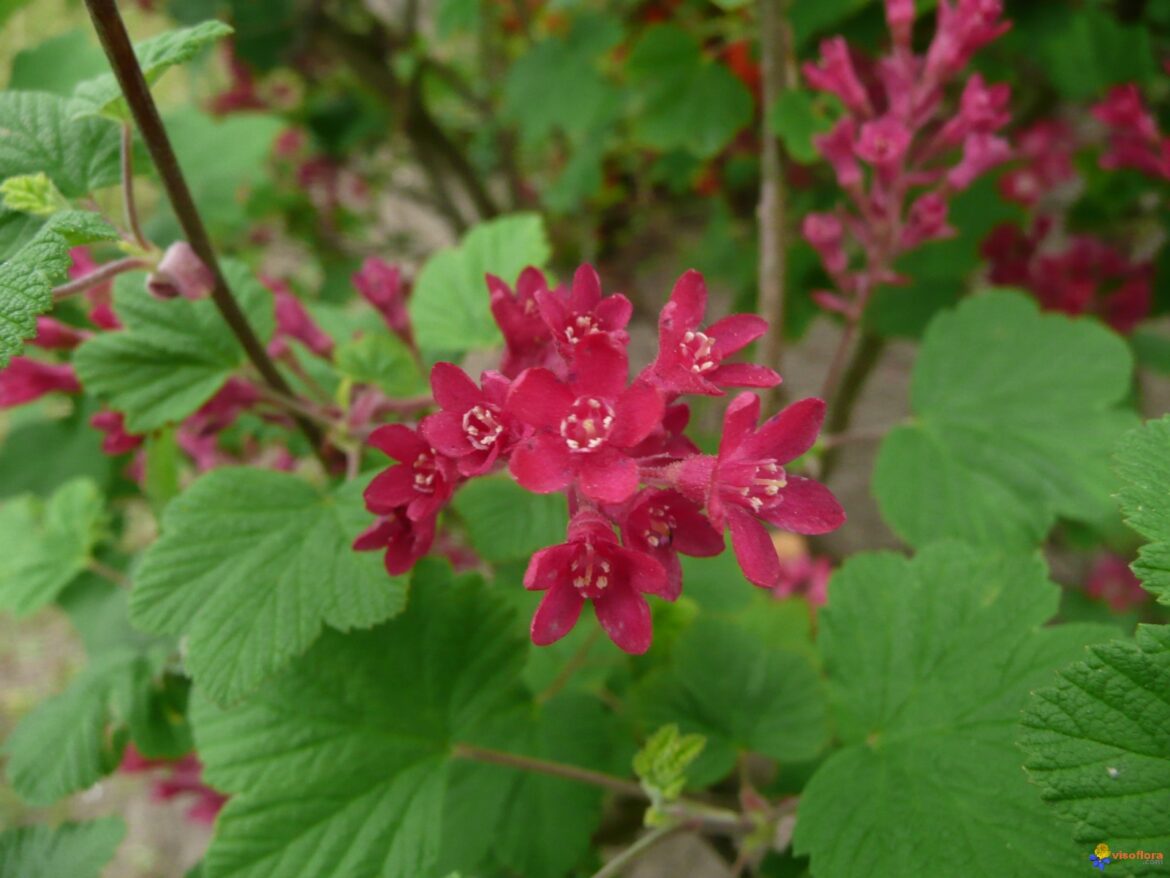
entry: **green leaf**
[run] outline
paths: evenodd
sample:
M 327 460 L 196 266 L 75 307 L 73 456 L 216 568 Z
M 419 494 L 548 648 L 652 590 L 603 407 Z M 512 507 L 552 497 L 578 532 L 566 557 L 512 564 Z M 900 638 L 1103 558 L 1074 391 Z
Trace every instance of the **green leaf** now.
M 23 616 L 48 604 L 87 566 L 102 529 L 104 520 L 103 499 L 96 485 L 86 479 L 75 479 L 62 486 L 45 503 L 30 495 L 19 496 L 0 505 L 0 607 Z
M 191 27 L 162 33 L 135 45 L 135 53 L 148 85 L 156 82 L 166 70 L 194 59 L 207 46 L 232 33 L 232 28 L 220 21 L 210 20 Z M 79 84 L 74 91 L 75 114 L 98 114 L 120 119 L 129 119 L 129 109 L 121 95 L 121 90 L 112 72 L 106 72 Z
M 148 549 L 135 573 L 130 615 L 137 626 L 159 634 L 187 635 L 187 667 L 197 684 L 219 703 L 237 701 L 310 647 L 327 625 L 343 630 L 368 627 L 401 612 L 405 601 L 405 579 L 388 577 L 377 554 L 354 552 L 350 543 L 368 522 L 361 499 L 362 482 L 350 482 L 326 495 L 297 477 L 284 473 L 242 467 L 217 470 L 202 476 L 168 506 L 162 521 L 162 537 Z
M 1170 339 L 1153 331 L 1139 329 L 1129 339 L 1138 365 L 1148 368 L 1164 375 L 1170 375 Z
M 497 346 L 502 339 L 490 312 L 488 292 L 484 278 L 485 273 L 494 274 L 512 284 L 526 266 L 543 267 L 551 253 L 543 222 L 537 214 L 516 214 L 479 224 L 466 235 L 458 247 L 441 250 L 428 260 L 419 274 L 408 303 L 417 340 L 425 354 L 460 353 Z
M 426 385 L 412 353 L 400 339 L 383 331 L 366 333 L 357 339 L 338 345 L 335 355 L 335 364 L 341 373 L 356 382 L 376 386 L 392 397 L 404 397 L 426 391 Z
M 0 499 L 27 492 L 45 497 L 72 478 L 86 477 L 103 489 L 108 485 L 112 472 L 112 459 L 100 450 L 101 434 L 89 426 L 88 421 L 96 409 L 90 405 L 82 405 L 67 417 L 59 419 L 36 419 L 14 425 L 0 441 L 0 452 L 6 465 L 0 468 Z
M 704 736 L 697 734 L 681 735 L 677 725 L 671 724 L 661 727 L 647 739 L 641 750 L 634 756 L 633 767 L 644 788 L 648 790 L 658 806 L 673 801 L 679 797 L 686 785 L 688 769 L 701 753 L 706 743 Z
M 72 119 L 69 100 L 61 96 L 38 92 L 5 91 L 0 94 L 0 129 L 6 133 L 0 140 L 0 178 L 44 172 L 67 198 L 76 198 L 120 181 L 120 133 L 117 125 L 105 119 Z
M 902 878 L 909 863 L 929 863 L 931 874 L 997 878 L 1004 875 L 1062 878 L 1084 866 L 1086 855 L 1066 843 L 1067 831 L 1025 778 L 1014 740 L 1019 713 L 1033 688 L 1051 679 L 1052 672 L 1108 628 L 1079 625 L 1043 627 L 1058 607 L 1059 589 L 1049 582 L 1039 557 L 1005 557 L 949 541 L 926 548 L 913 561 L 889 552 L 854 556 L 836 573 L 830 586 L 831 602 L 821 611 L 819 645 L 829 677 L 839 738 L 844 746 L 819 767 L 802 794 L 794 841 L 796 854 L 811 855 L 813 874 Z
M 71 95 L 77 84 L 109 69 L 105 56 L 88 29 L 74 28 L 35 45 L 21 50 L 13 58 L 8 88 L 23 91 L 43 91 L 65 96 Z
M 1147 589 L 1157 595 L 1159 602 L 1170 605 L 1170 481 L 1170 416 L 1149 423 L 1127 435 L 1119 446 L 1116 458 L 1116 468 L 1123 485 L 1118 498 L 1126 523 L 1151 542 L 1142 547 L 1133 569 Z
M 495 563 L 525 558 L 541 548 L 563 542 L 568 520 L 565 499 L 558 495 L 537 495 L 526 491 L 509 478 L 500 476 L 477 479 L 469 482 L 457 493 L 453 505 L 466 524 L 473 547 L 485 560 Z
M 751 122 L 753 101 L 746 87 L 724 66 L 704 58 L 696 40 L 680 27 L 668 24 L 650 27 L 634 47 L 627 62 L 628 75 L 637 99 L 632 121 L 635 137 L 642 143 L 658 150 L 685 149 L 702 158 L 712 157 L 730 143 L 736 134 Z
M 46 174 L 41 173 L 11 177 L 0 183 L 0 193 L 5 208 L 38 216 L 47 217 L 69 208 L 69 203 L 53 184 Z
M 365 878 L 428 875 L 438 856 L 450 750 L 454 743 L 477 737 L 486 722 L 517 705 L 516 684 L 526 649 L 516 617 L 481 586 L 475 584 L 418 583 L 406 613 L 378 629 L 346 635 L 327 633 L 308 654 L 246 703 L 225 711 L 198 697 L 192 710 L 196 739 L 209 784 L 234 794 L 222 814 L 204 865 L 208 875 L 238 878 L 320 878 L 323 874 Z M 492 813 L 479 813 L 481 820 L 492 820 Z
M 125 328 L 119 331 L 102 333 L 86 341 L 75 353 L 74 362 L 85 390 L 108 401 L 112 407 L 126 414 L 126 428 L 133 433 L 145 433 L 183 419 L 208 401 L 246 360 L 243 349 L 211 300 L 157 300 L 146 293 L 141 273 L 121 274 L 115 283 L 114 304 Z M 244 264 L 226 259 L 222 265 L 226 278 L 257 335 L 266 342 L 274 328 L 273 297 Z
M 1157 79 L 1159 73 L 1148 29 L 1140 24 L 1122 24 L 1112 12 L 1089 5 L 1073 15 L 1063 14 L 1054 8 L 1043 8 L 1043 15 L 1036 15 L 1028 30 L 1016 39 L 1032 37 L 1026 48 L 1036 55 L 1045 72 L 1063 97 L 1075 100 L 1098 100 L 1109 86 L 1128 82 L 1147 83 Z
M 82 824 L 66 823 L 54 829 L 43 825 L 37 825 L 10 829 L 0 833 L 0 878 L 97 878 L 105 866 L 113 857 L 125 834 L 125 823 L 119 818 L 110 817 Z
M 832 128 L 832 121 L 810 91 L 800 88 L 792 88 L 783 92 L 772 106 L 769 116 L 769 123 L 772 130 L 781 139 L 792 158 L 801 163 L 810 163 L 818 159 L 819 153 L 813 145 L 813 137 Z
M 1024 716 L 1021 742 L 1028 755 L 1025 768 L 1057 812 L 1076 821 L 1074 838 L 1088 847 L 1104 841 L 1115 849 L 1164 851 L 1170 830 L 1170 625 L 1138 627 L 1136 643 L 1115 641 L 1089 647 L 1089 657 L 1061 671 L 1058 685 L 1036 692 Z M 1118 867 L 1152 865 L 1117 861 Z
M 686 733 L 696 733 L 707 737 L 707 746 L 690 771 L 690 780 L 697 786 L 706 786 L 733 770 L 738 752 L 754 751 L 782 761 L 802 761 L 815 757 L 828 742 L 827 701 L 816 670 L 805 656 L 770 646 L 767 641 L 742 626 L 709 616 L 702 616 L 677 638 L 668 667 L 649 677 L 639 696 L 639 708 L 646 722 L 655 727 L 673 722 Z
M 68 211 L 52 216 L 24 246 L 0 266 L 0 369 L 7 365 L 12 355 L 19 353 L 25 340 L 32 337 L 36 330 L 36 317 L 52 309 L 52 287 L 54 282 L 66 274 L 71 263 L 69 249 L 76 245 L 115 238 L 117 234 L 96 215 L 72 211 Z M 0 150 L 5 141 L 0 138 Z
M 997 292 L 976 297 L 937 317 L 926 334 L 914 369 L 911 399 L 915 419 L 891 432 L 882 443 L 872 484 L 885 520 L 902 538 L 915 547 L 952 536 L 986 546 L 1025 548 L 1040 542 L 1058 515 L 1091 523 L 1109 520 L 1114 482 L 1108 463 L 1109 452 L 1122 433 L 1136 422 L 1134 414 L 1119 407 L 1127 393 L 1133 364 L 1123 339 L 1093 321 L 1039 313 L 1034 302 L 1016 294 Z

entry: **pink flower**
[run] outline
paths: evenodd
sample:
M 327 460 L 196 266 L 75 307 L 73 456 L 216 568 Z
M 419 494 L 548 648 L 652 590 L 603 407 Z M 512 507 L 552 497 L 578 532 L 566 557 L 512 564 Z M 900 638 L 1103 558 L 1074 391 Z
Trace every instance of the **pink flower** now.
M 886 0 L 885 7 L 886 21 L 895 45 L 904 51 L 909 49 L 911 41 L 913 25 L 916 15 L 914 0 Z
M 279 357 L 287 352 L 287 339 L 294 339 L 300 342 L 311 351 L 322 358 L 331 359 L 334 345 L 333 341 L 312 319 L 303 305 L 285 282 L 271 278 L 264 278 L 265 284 L 272 290 L 275 301 L 276 333 L 268 349 L 271 356 Z
M 1005 140 L 988 134 L 975 133 L 968 136 L 964 142 L 962 161 L 947 173 L 947 182 L 952 189 L 963 190 L 972 183 L 974 179 L 993 167 L 1011 158 L 1011 147 Z
M 1115 612 L 1123 612 L 1149 602 L 1150 594 L 1143 589 L 1139 580 L 1133 573 L 1125 559 L 1118 555 L 1109 553 L 1101 555 L 1093 564 L 1085 586 L 1086 593 L 1092 597 L 1106 601 Z
M 436 515 L 432 513 L 418 520 L 411 520 L 405 506 L 397 506 L 381 516 L 355 539 L 352 547 L 358 551 L 369 551 L 384 550 L 384 564 L 389 575 L 399 575 L 411 569 L 415 563 L 429 551 L 435 536 Z
M 39 315 L 36 320 L 37 332 L 36 336 L 31 340 L 30 344 L 43 349 L 58 350 L 67 350 L 75 348 L 91 335 L 87 332 L 77 329 L 53 318 Z
M 405 507 L 407 516 L 411 521 L 418 522 L 435 515 L 450 498 L 458 481 L 453 461 L 433 449 L 415 430 L 400 424 L 382 425 L 372 432 L 368 440 L 369 444 L 385 453 L 399 463 L 376 475 L 366 489 L 364 495 L 367 507 L 370 511 L 380 515 L 391 515 L 400 507 Z
M 845 520 L 845 513 L 829 490 L 814 480 L 788 474 L 782 466 L 806 453 L 814 444 L 824 416 L 825 403 L 815 397 L 794 403 L 757 428 L 760 401 L 753 393 L 740 394 L 726 410 L 718 457 L 696 456 L 678 464 L 678 489 L 697 502 L 705 503 L 711 522 L 718 528 L 729 526 L 734 551 L 747 579 L 760 587 L 775 588 L 781 575 L 780 564 L 770 537 L 762 521 L 784 530 L 802 534 L 821 534 L 837 529 Z
M 946 79 L 958 73 L 967 65 L 974 53 L 1010 29 L 1010 22 L 1001 21 L 1002 9 L 1002 0 L 959 0 L 956 6 L 949 0 L 939 0 L 936 33 L 927 53 L 925 75 L 928 80 Z
M 793 557 L 780 559 L 781 576 L 779 580 L 772 590 L 773 595 L 779 598 L 803 596 L 814 606 L 821 606 L 826 603 L 828 583 L 832 573 L 832 565 L 830 559 L 823 557 L 814 557 L 806 553 Z
M 836 95 L 852 113 L 867 117 L 873 113 L 868 95 L 855 70 L 846 41 L 840 36 L 824 40 L 820 46 L 820 65 L 806 64 L 801 68 L 811 88 Z
M 20 356 L 11 359 L 7 367 L 0 371 L 0 408 L 10 408 L 34 401 L 51 392 L 59 392 L 71 394 L 82 392 L 72 366 L 65 364 L 48 363 Z
M 853 119 L 847 116 L 840 119 L 828 133 L 815 136 L 813 140 L 814 145 L 825 159 L 831 164 L 837 177 L 838 183 L 842 188 L 848 189 L 859 185 L 861 181 L 861 173 L 854 150 L 855 126 Z
M 536 432 L 516 445 L 510 458 L 510 471 L 519 483 L 532 492 L 545 493 L 561 490 L 575 483 L 586 496 L 598 502 L 622 503 L 635 492 L 639 481 L 638 466 L 629 451 L 648 437 L 662 419 L 664 404 L 656 388 L 640 380 L 627 387 L 628 362 L 625 350 L 615 345 L 608 333 L 588 334 L 576 344 L 573 376 L 567 384 L 545 368 L 528 369 L 512 384 L 505 410 Z
M 131 452 L 140 447 L 144 441 L 144 436 L 132 434 L 125 431 L 124 416 L 121 412 L 106 410 L 94 414 L 90 420 L 91 426 L 105 434 L 100 447 L 104 453 L 111 456 L 115 456 Z
M 548 290 L 545 278 L 539 270 L 528 266 L 520 275 L 514 291 L 499 278 L 489 274 L 486 279 L 489 290 L 492 314 L 503 335 L 506 347 L 500 370 L 507 378 L 516 378 L 524 369 L 534 366 L 551 366 L 554 359 L 552 337 L 541 315 L 536 293 Z
M 684 433 L 690 418 L 690 407 L 683 402 L 666 406 L 661 421 L 643 441 L 630 450 L 631 456 L 639 460 L 656 457 L 679 459 L 700 453 L 698 448 Z
M 880 168 L 890 169 L 902 161 L 910 144 L 911 134 L 901 122 L 889 115 L 882 118 L 867 122 L 862 125 L 859 139 L 856 146 L 856 154 L 863 160 Z
M 569 291 L 536 289 L 535 296 L 540 312 L 558 350 L 567 361 L 571 362 L 577 345 L 586 337 L 601 335 L 620 345 L 627 344 L 629 337 L 625 329 L 632 314 L 632 304 L 624 295 L 616 294 L 603 297 L 598 274 L 590 264 L 580 265 L 576 271 Z
M 1059 120 L 1041 120 L 1020 133 L 1016 148 L 1016 156 L 1024 160 L 1021 165 L 1006 172 L 1000 180 L 999 189 L 1005 198 L 1025 206 L 1033 206 L 1059 185 L 1075 178 L 1076 174 L 1072 161 L 1075 139 L 1069 127 Z
M 662 595 L 669 600 L 677 599 L 682 590 L 682 572 L 678 554 L 696 557 L 708 557 L 720 554 L 724 549 L 723 537 L 702 514 L 700 507 L 674 490 L 646 489 L 635 496 L 624 513 L 621 524 L 623 542 L 630 548 L 644 553 L 656 559 L 666 571 L 668 588 Z
M 955 229 L 947 224 L 948 204 L 945 198 L 938 192 L 931 192 L 920 197 L 911 205 L 908 220 L 902 231 L 901 246 L 908 250 L 916 247 L 928 241 L 955 235 Z
M 440 361 L 433 368 L 431 374 L 432 391 L 441 411 L 424 419 L 420 426 L 421 433 L 436 450 L 455 460 L 461 474 L 471 476 L 487 472 L 508 453 L 517 436 L 512 416 L 503 410 L 511 382 L 498 372 L 486 371 L 481 376 L 481 390 L 458 366 Z
M 731 315 L 700 331 L 707 304 L 707 291 L 703 277 L 698 271 L 690 270 L 683 274 L 675 284 L 670 299 L 659 315 L 659 349 L 656 359 L 642 375 L 666 394 L 690 394 L 721 395 L 726 387 L 773 387 L 781 382 L 781 377 L 772 369 L 749 363 L 724 364 L 724 360 L 767 332 L 767 321 L 756 315 Z
M 844 234 L 844 225 L 835 213 L 808 213 L 802 222 L 802 232 L 805 238 L 817 252 L 828 271 L 834 274 L 844 271 L 847 266 L 847 258 L 843 248 Z
M 1154 118 L 1148 110 L 1136 85 L 1126 84 L 1112 88 L 1106 100 L 1093 107 L 1093 114 L 1110 128 L 1108 146 L 1100 161 L 1101 166 L 1108 169 L 1131 167 L 1155 178 L 1170 179 L 1170 138 L 1162 137 Z
M 586 600 L 592 601 L 599 622 L 614 643 L 629 654 L 642 654 L 649 648 L 652 637 L 651 614 L 643 593 L 667 597 L 669 593 L 665 571 L 655 559 L 644 553 L 621 547 L 608 521 L 595 510 L 585 509 L 575 515 L 570 523 L 567 542 L 538 551 L 532 558 L 525 574 L 524 584 L 527 589 L 546 592 L 531 622 L 531 639 L 538 645 L 550 644 L 564 637 L 575 625 Z
M 191 300 L 197 300 L 208 297 L 214 288 L 215 280 L 213 273 L 200 259 L 188 243 L 180 241 L 168 247 L 156 270 L 148 276 L 146 283 L 147 291 L 156 298 L 167 299 L 181 297 Z
M 380 312 L 392 331 L 408 344 L 413 344 L 411 322 L 406 306 L 407 288 L 402 278 L 400 269 L 376 257 L 370 257 L 363 262 L 359 271 L 353 275 L 353 282 L 359 293 Z
M 193 753 L 176 760 L 168 759 L 150 759 L 142 756 L 132 743 L 126 747 L 119 770 L 124 773 L 162 773 L 152 783 L 152 798 L 156 801 L 168 801 L 181 796 L 195 796 L 194 800 L 186 814 L 192 822 L 211 825 L 227 801 L 227 798 L 202 782 L 202 765 L 197 756 Z
M 967 135 L 973 133 L 994 133 L 1010 121 L 1009 105 L 1011 94 L 1010 86 L 1004 83 L 987 86 L 980 74 L 976 73 L 967 82 L 960 98 L 960 112 L 945 125 L 939 135 L 939 140 L 946 145 L 955 145 L 962 142 Z
M 87 289 L 84 294 L 91 307 L 89 318 L 92 323 L 102 329 L 112 330 L 119 329 L 121 325 L 112 309 L 112 280 Z M 69 270 L 69 277 L 74 280 L 87 276 L 100 267 L 90 254 L 87 247 L 75 247 L 70 250 L 71 266 Z

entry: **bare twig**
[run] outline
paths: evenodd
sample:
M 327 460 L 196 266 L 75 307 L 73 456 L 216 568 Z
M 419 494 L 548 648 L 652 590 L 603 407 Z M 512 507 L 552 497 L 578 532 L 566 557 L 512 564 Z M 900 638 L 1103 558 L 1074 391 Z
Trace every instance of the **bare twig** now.
M 59 300 L 84 291 L 107 282 L 120 274 L 150 266 L 148 261 L 137 257 L 129 257 L 105 263 L 88 274 L 53 288 L 52 293 L 54 300 Z
M 654 846 L 688 827 L 684 823 L 660 826 L 652 830 L 641 837 L 635 842 L 606 863 L 603 867 L 594 874 L 593 878 L 616 878 L 622 871 Z
M 119 587 L 129 589 L 131 586 L 131 580 L 126 574 L 96 559 L 92 558 L 87 562 L 87 568 L 92 572 L 106 579 Z
M 649 797 L 639 784 L 627 779 L 567 764 L 465 744 L 456 744 L 453 753 L 455 757 L 504 766 L 526 771 L 540 773 L 603 788 L 615 793 L 648 802 Z

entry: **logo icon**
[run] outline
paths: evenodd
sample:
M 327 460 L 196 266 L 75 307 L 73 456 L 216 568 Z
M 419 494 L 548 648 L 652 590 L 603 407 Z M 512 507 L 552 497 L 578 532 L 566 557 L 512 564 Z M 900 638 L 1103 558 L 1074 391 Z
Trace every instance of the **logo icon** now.
M 1100 871 L 1104 871 L 1106 865 L 1111 862 L 1111 851 L 1107 843 L 1102 843 L 1097 845 L 1089 859 L 1091 864 Z

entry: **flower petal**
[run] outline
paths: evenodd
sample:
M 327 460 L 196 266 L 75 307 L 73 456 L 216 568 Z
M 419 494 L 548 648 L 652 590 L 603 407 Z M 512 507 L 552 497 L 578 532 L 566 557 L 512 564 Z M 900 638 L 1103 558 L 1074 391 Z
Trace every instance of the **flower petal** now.
M 627 354 L 623 347 L 616 343 L 607 334 L 595 333 L 585 337 L 574 347 L 572 385 L 579 396 L 593 396 L 605 399 L 614 399 L 621 393 L 628 380 L 629 374 Z
M 750 363 L 732 363 L 720 365 L 706 377 L 710 382 L 721 387 L 738 387 L 769 388 L 779 385 L 782 381 L 781 375 L 773 370 L 766 367 Z
M 652 639 L 652 629 L 650 609 L 645 599 L 631 588 L 614 586 L 601 597 L 594 600 L 594 607 L 599 622 L 612 641 L 625 652 L 632 654 L 642 654 L 648 650 Z
M 647 553 L 623 548 L 616 550 L 615 555 L 620 561 L 623 574 L 622 578 L 635 592 L 654 594 L 672 600 L 665 570 L 659 560 Z
M 720 554 L 724 548 L 724 541 L 721 533 L 716 530 L 696 505 L 679 496 L 677 500 L 669 503 L 670 514 L 675 523 L 671 535 L 671 547 L 680 553 L 695 557 L 710 557 Z
M 633 305 L 627 297 L 621 294 L 613 294 L 603 299 L 597 306 L 595 312 L 599 324 L 606 332 L 615 333 L 625 329 L 633 313 Z
M 741 393 L 733 400 L 725 411 L 722 435 L 718 452 L 720 459 L 727 457 L 741 445 L 755 427 L 759 417 L 760 399 L 753 393 Z
M 572 390 L 547 369 L 538 367 L 525 370 L 511 386 L 505 406 L 506 410 L 524 422 L 534 427 L 550 430 L 557 430 L 575 398 Z
M 700 272 L 690 269 L 678 278 L 671 293 L 668 306 L 663 309 L 659 323 L 660 333 L 665 327 L 674 333 L 697 329 L 704 318 L 708 296 L 704 278 Z
M 459 366 L 446 362 L 437 362 L 432 369 L 430 379 L 431 386 L 435 400 L 442 409 L 460 413 L 483 401 L 483 394 L 470 377 Z
M 549 493 L 563 489 L 571 482 L 573 477 L 571 455 L 561 438 L 548 434 L 539 434 L 515 445 L 509 463 L 509 471 L 521 486 L 535 493 Z
M 533 643 L 543 646 L 556 642 L 570 632 L 578 620 L 585 600 L 571 585 L 563 584 L 549 589 L 542 600 L 533 617 L 530 630 Z
M 368 509 L 377 514 L 388 515 L 396 508 L 408 504 L 418 496 L 414 486 L 413 472 L 409 466 L 397 465 L 389 468 L 377 474 L 366 488 L 363 495 Z
M 714 339 L 713 352 L 721 358 L 731 355 L 762 336 L 767 332 L 768 324 L 766 320 L 758 315 L 744 314 L 735 314 L 724 318 L 710 325 L 705 331 L 706 336 Z
M 602 291 L 599 275 L 592 265 L 585 263 L 578 267 L 573 278 L 569 302 L 573 311 L 580 313 L 592 312 L 602 299 Z
M 403 462 L 412 462 L 421 454 L 428 450 L 428 446 L 415 430 L 400 424 L 389 424 L 376 428 L 368 438 L 368 444 L 378 449 L 393 459 Z
M 737 506 L 727 505 L 726 511 L 734 551 L 738 562 L 746 578 L 755 585 L 767 588 L 774 587 L 780 579 L 782 571 L 773 543 L 766 528 L 745 510 Z
M 524 588 L 531 590 L 546 590 L 561 582 L 568 585 L 568 575 L 569 565 L 578 549 L 572 544 L 559 544 L 537 551 L 532 557 L 524 575 Z
M 448 456 L 459 457 L 470 453 L 474 450 L 467 440 L 460 415 L 450 411 L 441 411 L 423 419 L 419 427 L 420 431 L 433 448 Z
M 840 527 L 846 520 L 845 512 L 828 488 L 815 480 L 789 475 L 787 486 L 780 491 L 781 502 L 775 506 L 764 510 L 761 514 L 768 522 L 781 529 L 800 534 L 811 535 L 827 533 Z
M 799 457 L 809 450 L 815 442 L 823 421 L 825 412 L 825 403 L 817 398 L 808 398 L 793 403 L 767 421 L 743 443 L 743 452 L 749 456 L 773 459 L 781 463 L 786 463 Z
M 628 448 L 638 444 L 651 434 L 661 422 L 664 414 L 664 402 L 657 389 L 645 382 L 636 382 L 620 394 L 615 403 L 615 424 L 609 441 L 616 446 Z
M 602 450 L 598 453 L 581 455 L 578 464 L 578 474 L 580 487 L 584 494 L 591 499 L 603 503 L 622 503 L 635 493 L 638 483 L 638 466 L 632 459 L 618 452 Z

